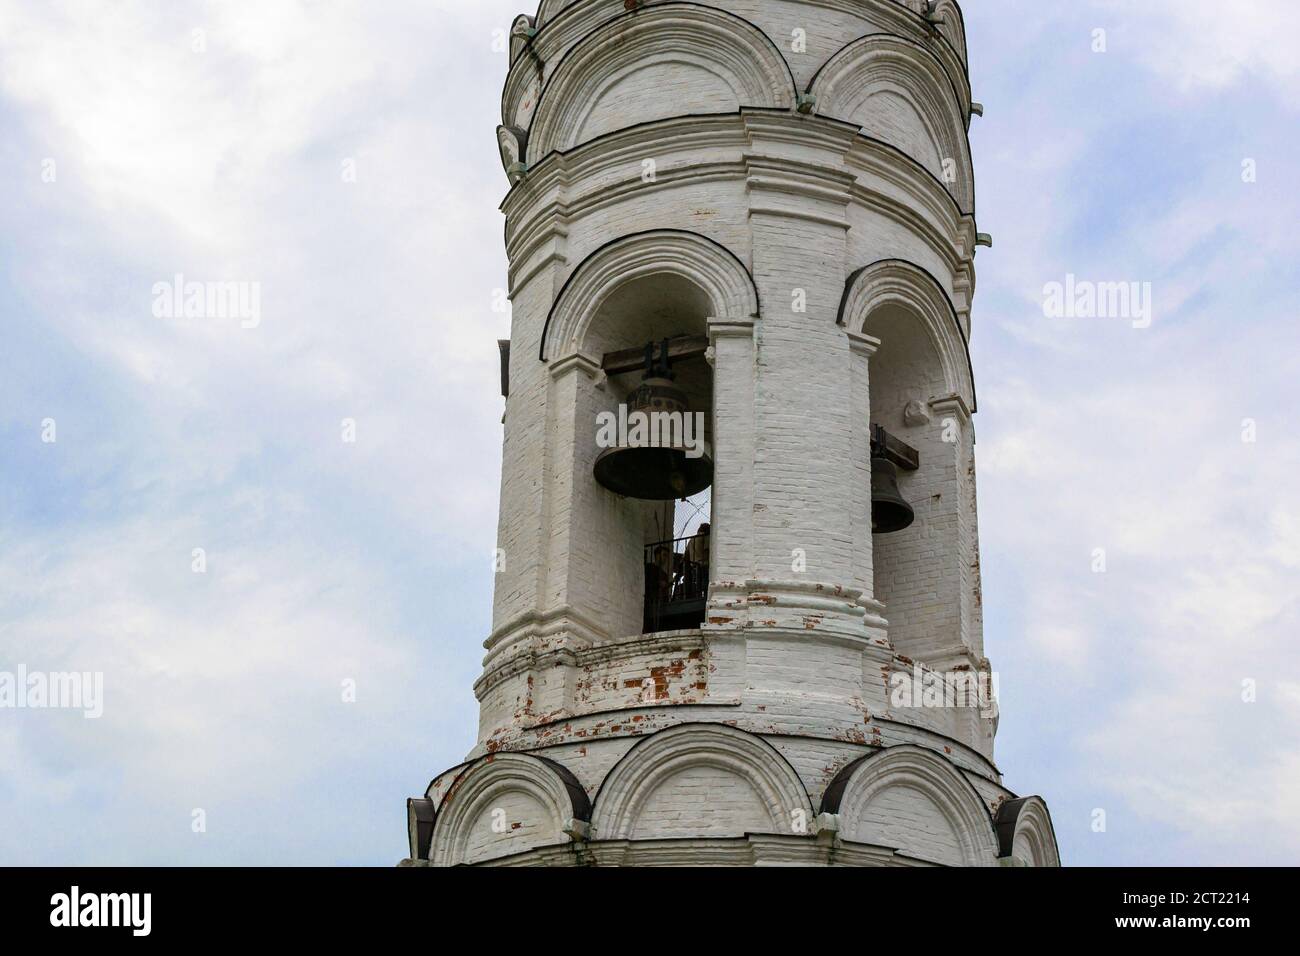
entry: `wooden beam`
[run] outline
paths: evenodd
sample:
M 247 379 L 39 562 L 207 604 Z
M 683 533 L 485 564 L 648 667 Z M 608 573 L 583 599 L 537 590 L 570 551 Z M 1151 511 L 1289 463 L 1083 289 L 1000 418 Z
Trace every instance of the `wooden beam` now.
M 645 346 L 638 347 L 605 354 L 602 361 L 602 367 L 607 375 L 617 375 L 645 369 Z M 671 364 L 704 356 L 708 348 L 708 339 L 703 336 L 683 336 L 669 340 L 669 359 Z M 657 359 L 660 349 L 660 343 L 655 343 L 655 354 Z
M 874 425 L 870 427 L 872 432 L 872 456 L 884 457 L 899 467 L 909 471 L 916 471 L 920 468 L 919 451 L 886 431 L 882 426 Z

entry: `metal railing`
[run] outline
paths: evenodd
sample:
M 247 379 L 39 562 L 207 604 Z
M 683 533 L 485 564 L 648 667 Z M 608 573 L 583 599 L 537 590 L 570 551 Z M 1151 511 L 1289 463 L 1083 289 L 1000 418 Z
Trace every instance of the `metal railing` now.
M 708 533 L 689 537 L 653 543 L 645 547 L 645 577 L 644 634 L 699 628 L 704 622 L 709 583 L 709 537 Z

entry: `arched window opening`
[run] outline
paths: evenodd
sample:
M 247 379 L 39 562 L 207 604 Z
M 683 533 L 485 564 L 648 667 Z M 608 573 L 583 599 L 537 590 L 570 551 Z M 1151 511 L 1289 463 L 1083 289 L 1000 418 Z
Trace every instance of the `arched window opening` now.
M 622 502 L 625 517 L 611 529 L 628 545 L 614 550 L 622 556 L 638 550 L 643 587 L 638 595 L 643 633 L 693 629 L 703 625 L 710 577 L 713 376 L 704 356 L 707 347 L 706 322 L 713 309 L 706 293 L 685 277 L 660 273 L 630 279 L 603 301 L 587 333 L 588 348 L 603 354 L 602 367 L 606 375 L 605 402 L 598 417 L 597 454 L 592 476 L 598 486 Z
M 925 651 L 949 643 L 958 626 L 956 603 L 937 599 L 939 594 L 956 592 L 956 583 L 946 581 L 956 561 L 955 540 L 951 540 L 957 516 L 958 497 L 953 468 L 955 439 L 933 413 L 932 402 L 948 393 L 938 351 L 919 316 L 902 304 L 887 302 L 867 317 L 864 332 L 882 342 L 870 365 L 871 424 L 876 434 L 883 433 L 916 453 L 917 469 L 896 468 L 897 491 L 915 512 L 915 522 L 894 533 L 874 535 L 874 594 L 886 607 L 891 639 L 900 652 L 924 659 Z

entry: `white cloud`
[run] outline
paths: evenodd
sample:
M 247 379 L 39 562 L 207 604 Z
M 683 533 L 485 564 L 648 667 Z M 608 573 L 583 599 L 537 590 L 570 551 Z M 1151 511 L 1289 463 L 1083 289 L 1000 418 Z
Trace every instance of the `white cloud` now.
M 1257 354 L 1254 340 L 1218 345 L 1218 354 L 1191 352 L 1171 341 L 1169 362 L 1141 382 L 1127 377 L 1137 365 L 1123 360 L 1104 372 L 1109 335 L 1099 332 L 1085 339 L 1073 360 L 1094 371 L 1084 380 L 1023 380 L 986 390 L 980 451 L 982 526 L 985 549 L 1012 555 L 1025 599 L 1023 638 L 1010 647 L 1006 635 L 988 635 L 993 664 L 1008 654 L 1042 681 L 1067 682 L 1055 705 L 1084 708 L 1074 761 L 1087 785 L 1120 795 L 1133 815 L 1180 830 L 1198 846 L 1201 860 L 1251 860 L 1241 846 L 1269 846 L 1256 860 L 1300 849 L 1300 819 L 1283 809 L 1300 803 L 1293 769 L 1300 760 L 1300 737 L 1278 708 L 1294 705 L 1294 687 L 1277 679 L 1300 673 L 1300 646 L 1295 643 L 1299 597 L 1296 589 L 1297 519 L 1285 495 L 1300 464 L 1300 437 L 1270 429 L 1268 442 L 1244 445 L 1232 415 L 1238 384 L 1221 373 Z M 1242 679 L 1260 681 L 1261 703 L 1247 706 L 1240 699 Z M 1094 546 L 1106 549 L 1106 572 L 1095 575 L 1090 564 Z
M 1277 3 L 1270 0 L 1239 0 L 1228 5 L 1214 0 L 1148 0 L 1142 3 L 1110 0 L 1102 7 L 1130 31 L 1125 34 L 1136 46 L 1124 52 L 1186 90 L 1218 91 L 1244 81 L 1261 81 L 1273 86 L 1279 93 L 1293 96 L 1300 91 L 1300 58 L 1296 57 L 1291 39 L 1300 34 L 1300 7 L 1292 3 Z
M 120 5 L 0 2 L 0 93 L 16 127 L 2 147 L 18 172 L 0 226 L 16 243 L 8 277 L 35 323 L 14 326 L 22 360 L 0 383 L 0 418 L 18 485 L 6 474 L 6 547 L 0 557 L 0 604 L 11 627 L 0 637 L 0 663 L 103 669 L 108 703 L 101 721 L 64 721 L 61 713 L 4 725 L 0 751 L 22 780 L 0 789 L 6 819 L 32 821 L 0 838 L 0 857 L 34 862 L 187 860 L 268 861 L 274 847 L 294 846 L 293 860 L 389 862 L 401 856 L 401 826 L 368 845 L 355 821 L 329 833 L 325 823 L 357 787 L 350 773 L 384 774 L 387 803 L 364 807 L 364 820 L 386 820 L 438 770 L 459 760 L 473 743 L 473 679 L 486 630 L 500 432 L 495 341 L 509 326 L 488 307 L 505 274 L 498 203 L 507 188 L 491 133 L 504 60 L 490 51 L 490 25 L 507 24 L 514 8 L 463 5 L 331 3 Z M 217 320 L 160 320 L 151 315 L 152 285 L 179 273 L 198 280 L 259 281 L 264 321 L 255 331 Z M 86 848 L 43 821 L 87 796 L 101 842 Z M 434 606 L 443 594 L 463 593 L 467 567 L 484 586 L 474 609 Z M 187 814 L 194 805 L 215 808 L 212 838 L 193 843 Z M 59 443 L 42 448 L 30 422 L 57 415 Z M 319 832 L 298 833 L 298 814 L 311 797 Z M 340 701 L 342 679 L 357 678 L 359 703 L 350 709 Z M 448 79 L 458 70 L 491 80 L 456 90 Z M 208 549 L 209 574 L 190 572 L 192 548 Z M 58 158 L 57 183 L 39 181 L 42 156 Z M 340 441 L 342 418 L 358 419 L 358 443 Z M 206 30 L 206 53 L 190 50 L 193 27 Z M 343 159 L 356 159 L 357 183 L 341 181 Z M 234 830 L 234 805 L 254 807 Z M 33 828 L 47 834 L 43 850 L 28 840 Z

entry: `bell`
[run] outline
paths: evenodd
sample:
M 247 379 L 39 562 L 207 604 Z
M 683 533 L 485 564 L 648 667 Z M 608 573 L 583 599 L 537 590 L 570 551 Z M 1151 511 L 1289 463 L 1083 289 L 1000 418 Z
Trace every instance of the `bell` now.
M 639 500 L 664 501 L 688 498 L 708 488 L 713 481 L 713 463 L 703 448 L 703 430 L 697 431 L 684 392 L 675 386 L 667 356 L 668 344 L 665 340 L 661 359 L 656 363 L 653 357 L 653 345 L 647 347 L 647 369 L 645 377 L 627 403 L 626 416 L 620 418 L 619 433 L 633 439 L 631 444 L 607 448 L 598 456 L 593 469 L 597 483 L 614 493 Z M 699 444 L 693 456 L 684 439 L 687 426 Z M 641 435 L 636 435 L 638 419 L 650 424 Z
M 904 530 L 914 522 L 915 516 L 913 508 L 903 497 L 899 489 L 896 466 L 885 457 L 872 457 L 872 529 L 874 534 L 890 534 Z

